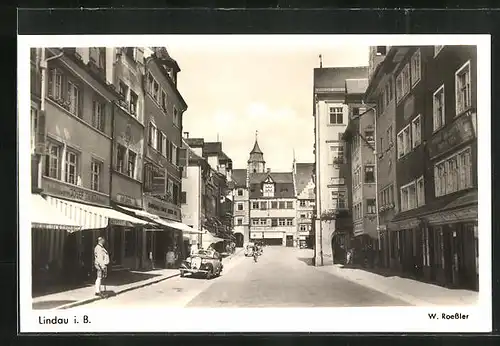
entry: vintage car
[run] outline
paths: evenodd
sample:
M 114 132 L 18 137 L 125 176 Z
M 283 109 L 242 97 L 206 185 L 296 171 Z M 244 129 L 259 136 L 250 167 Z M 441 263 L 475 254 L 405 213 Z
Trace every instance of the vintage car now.
M 223 269 L 223 267 L 220 254 L 215 251 L 201 249 L 196 252 L 198 253 L 193 254 L 181 263 L 180 270 L 180 276 L 184 277 L 186 273 L 190 273 L 193 275 L 201 274 L 205 276 L 207 280 L 215 276 L 220 276 Z
M 253 252 L 255 244 L 253 243 L 248 243 L 244 245 L 244 255 L 248 257 L 251 256 L 253 256 Z

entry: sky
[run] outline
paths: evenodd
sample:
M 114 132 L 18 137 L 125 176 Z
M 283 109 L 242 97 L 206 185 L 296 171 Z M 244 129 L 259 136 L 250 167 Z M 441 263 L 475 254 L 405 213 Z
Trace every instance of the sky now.
M 253 41 L 245 45 L 244 37 L 237 45 L 218 40 L 210 44 L 188 45 L 175 42 L 165 45 L 170 55 L 177 61 L 181 69 L 178 78 L 178 89 L 189 107 L 183 118 L 183 132 L 189 132 L 189 138 L 203 138 L 207 141 L 222 141 L 223 150 L 233 161 L 233 168 L 246 168 L 249 153 L 253 147 L 257 130 L 259 145 L 264 154 L 267 168 L 277 172 L 291 171 L 294 151 L 297 162 L 313 162 L 314 124 L 312 114 L 313 68 L 319 67 L 319 54 L 322 55 L 323 67 L 368 66 L 368 46 L 338 46 L 326 44 L 300 44 L 292 42 L 288 44 L 263 44 Z

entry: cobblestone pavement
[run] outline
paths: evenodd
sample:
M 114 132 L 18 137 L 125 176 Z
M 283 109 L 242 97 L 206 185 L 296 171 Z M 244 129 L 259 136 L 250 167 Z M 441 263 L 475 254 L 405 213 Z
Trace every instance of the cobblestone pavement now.
M 176 277 L 163 282 L 125 293 L 112 298 L 95 302 L 84 307 L 115 308 L 195 307 L 355 307 L 378 306 L 404 306 L 408 304 L 371 289 L 323 271 L 318 270 L 311 265 L 312 251 L 281 247 L 266 247 L 263 254 L 255 264 L 251 257 L 244 257 L 241 253 L 226 263 L 222 276 L 209 280 L 186 277 L 184 278 Z

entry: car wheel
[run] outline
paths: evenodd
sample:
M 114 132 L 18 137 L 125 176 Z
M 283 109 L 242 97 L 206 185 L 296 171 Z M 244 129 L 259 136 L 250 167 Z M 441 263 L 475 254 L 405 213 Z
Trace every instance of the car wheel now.
M 184 277 L 185 275 L 184 271 L 180 271 L 180 277 Z
M 213 273 L 211 269 L 207 272 L 206 277 L 207 281 L 208 280 L 212 279 Z

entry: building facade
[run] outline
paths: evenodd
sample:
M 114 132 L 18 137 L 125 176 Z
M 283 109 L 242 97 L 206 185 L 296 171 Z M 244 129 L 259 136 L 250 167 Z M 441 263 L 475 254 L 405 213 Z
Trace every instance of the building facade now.
M 244 243 L 248 243 L 250 239 L 249 216 L 250 218 L 249 192 L 247 185 L 247 169 L 234 169 L 232 174 L 233 182 L 233 196 L 234 230 L 237 246 L 242 247 Z
M 333 251 L 345 248 L 345 243 L 351 232 L 351 222 L 347 198 L 348 190 L 345 180 L 348 168 L 344 159 L 344 143 L 342 136 L 348 124 L 349 109 L 345 102 L 345 83 L 346 79 L 366 78 L 368 71 L 367 67 L 323 68 L 314 68 L 314 88 L 313 93 L 314 101 L 313 110 L 315 138 L 314 150 L 315 154 L 315 219 L 314 223 L 315 245 L 315 265 L 333 264 Z
M 395 193 L 398 206 L 394 209 L 396 214 L 389 224 L 389 249 L 390 264 L 404 274 L 448 286 L 478 289 L 477 224 L 477 161 L 476 98 L 476 47 L 462 46 L 423 46 L 419 47 L 390 47 L 381 65 L 385 73 L 392 75 L 394 82 L 395 114 L 396 180 Z
M 375 142 L 375 110 L 371 107 L 367 109 L 363 99 L 368 82 L 367 78 L 357 80 L 346 80 L 346 103 L 349 108 L 350 120 L 344 137 L 350 147 L 347 158 L 350 174 L 350 190 L 353 227 L 353 240 L 349 246 L 361 252 L 367 248 L 378 249 L 377 214 L 377 205 L 376 196 L 377 192 Z
M 313 248 L 313 243 L 312 223 L 313 217 L 315 200 L 313 175 L 314 169 L 314 163 L 298 163 L 294 162 L 294 166 L 293 175 L 297 201 L 296 202 L 296 245 L 302 248 Z

